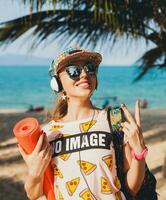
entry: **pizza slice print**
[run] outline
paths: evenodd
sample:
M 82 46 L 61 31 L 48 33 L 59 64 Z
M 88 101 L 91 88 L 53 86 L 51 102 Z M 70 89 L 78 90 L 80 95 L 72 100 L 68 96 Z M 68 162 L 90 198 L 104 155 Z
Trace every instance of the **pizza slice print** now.
M 80 194 L 79 196 L 84 200 L 95 200 L 91 193 L 88 189 L 84 189 Z
M 66 181 L 66 185 L 67 191 L 70 196 L 72 196 L 76 190 L 79 184 L 80 180 L 79 176 L 78 178 L 73 179 L 67 182 Z
M 52 127 L 48 130 L 52 131 L 56 131 L 60 129 L 60 128 L 64 128 L 63 127 L 62 125 L 52 125 L 54 126 L 50 126 Z
M 64 161 L 67 161 L 69 158 L 71 154 L 64 154 L 57 156 Z M 68 134 L 62 134 L 61 138 L 62 137 L 66 137 L 70 135 Z
M 58 193 L 58 200 L 64 200 L 64 199 L 61 192 L 60 191 L 58 186 L 56 184 L 56 188 Z
M 93 121 L 89 121 L 82 123 L 80 123 L 80 130 L 83 132 L 88 132 L 91 127 L 95 125 L 97 121 L 95 120 L 91 120 Z
M 106 178 L 102 177 L 101 178 L 101 192 L 104 194 L 109 194 L 113 193 L 113 189 L 111 185 L 109 183 Z
M 77 162 L 85 174 L 86 175 L 90 175 L 96 168 L 97 167 L 96 164 L 91 163 L 86 161 L 80 160 L 82 161 L 78 160 Z
M 102 158 L 102 159 L 108 167 L 110 171 L 112 171 L 113 163 L 113 159 L 112 155 L 107 155 L 103 157 Z
M 60 170 L 54 162 L 52 162 L 53 172 L 54 170 L 54 175 L 58 176 L 59 178 L 63 178 L 63 175 Z
M 71 154 L 61 154 L 63 155 L 59 155 L 58 157 L 63 160 L 65 161 L 68 160 Z
M 48 131 L 49 131 L 48 138 L 47 136 L 48 140 L 48 141 L 52 141 L 56 139 L 61 137 L 62 133 L 61 130 L 58 130 L 64 127 L 63 126 L 57 125 L 51 125 L 51 126 Z

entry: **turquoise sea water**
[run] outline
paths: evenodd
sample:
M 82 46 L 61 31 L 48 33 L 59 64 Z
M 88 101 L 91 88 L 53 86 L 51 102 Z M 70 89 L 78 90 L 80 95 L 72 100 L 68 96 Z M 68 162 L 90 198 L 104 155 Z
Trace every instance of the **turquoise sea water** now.
M 104 103 L 104 99 L 108 99 L 111 105 L 117 105 L 120 103 L 125 103 L 129 107 L 133 108 L 137 98 L 144 99 L 148 99 L 148 108 L 166 108 L 166 71 L 157 70 L 153 70 L 141 80 L 139 82 L 131 83 L 138 72 L 135 67 L 108 67 L 101 66 L 99 70 L 98 79 L 98 89 L 94 94 L 92 99 L 95 104 L 101 107 Z M 16 66 L 6 67 L 0 66 L 0 108 L 28 108 L 30 105 L 39 106 L 51 107 L 53 104 L 56 96 L 55 95 L 50 88 L 49 84 L 48 67 L 41 67 L 37 66 L 31 67 L 18 67 Z M 117 97 L 114 99 L 110 98 L 112 97 Z

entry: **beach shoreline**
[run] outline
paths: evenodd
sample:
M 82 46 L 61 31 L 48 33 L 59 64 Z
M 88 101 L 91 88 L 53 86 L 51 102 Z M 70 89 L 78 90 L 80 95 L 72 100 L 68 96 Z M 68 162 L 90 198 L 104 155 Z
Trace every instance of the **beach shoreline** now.
M 17 200 L 27 199 L 25 194 L 24 187 L 24 182 L 26 178 L 27 170 L 25 165 L 20 154 L 16 145 L 17 142 L 12 132 L 14 125 L 20 120 L 27 117 L 34 117 L 39 120 L 39 122 L 41 125 L 47 122 L 48 109 L 41 112 L 26 112 L 22 110 L 18 109 L 0 109 L 0 171 L 0 180 L 1 184 L 0 191 L 0 199 L 5 200 L 15 200 L 17 195 Z M 149 167 L 152 171 L 157 179 L 157 191 L 160 195 L 158 200 L 165 200 L 166 194 L 166 189 L 165 191 L 166 183 L 166 178 L 163 177 L 162 173 L 162 169 L 164 158 L 166 155 L 166 108 L 162 109 L 141 109 L 141 118 L 142 128 L 145 140 L 145 142 L 149 149 L 149 152 L 147 158 L 147 162 Z M 134 110 L 131 110 L 132 114 L 134 114 Z
M 16 108 L 12 108 L 8 109 L 8 108 L 3 109 L 5 108 L 0 108 L 0 114 L 4 114 L 17 113 L 23 113 L 27 111 L 27 109 L 22 109 L 24 108 L 20 109 Z

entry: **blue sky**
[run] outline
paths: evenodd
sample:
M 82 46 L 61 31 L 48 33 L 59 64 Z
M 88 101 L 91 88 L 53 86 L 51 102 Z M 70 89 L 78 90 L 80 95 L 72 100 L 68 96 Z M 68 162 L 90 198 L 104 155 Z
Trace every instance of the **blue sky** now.
M 136 42 L 127 43 L 127 42 L 123 40 L 119 41 L 117 45 L 114 47 L 112 52 L 110 53 L 108 49 L 104 49 L 100 52 L 103 56 L 103 60 L 102 64 L 105 65 L 130 65 L 132 64 L 148 49 L 152 47 L 152 44 L 151 44 L 147 46 L 146 45 L 144 41 L 140 39 Z M 60 49 L 60 45 L 59 41 L 56 41 L 48 46 L 44 46 L 47 42 L 48 41 L 44 41 L 36 50 L 32 51 L 28 51 L 30 46 L 30 40 L 27 40 L 28 35 L 26 33 L 26 35 L 16 41 L 6 48 L 5 49 L 1 47 L 0 48 L 0 55 L 13 54 L 17 54 L 30 55 L 45 58 L 52 58 L 56 56 L 61 50 Z M 29 13 L 29 8 L 21 3 L 19 3 L 23 0 L 1 0 L 0 3 L 0 22 L 6 21 Z M 26 40 L 29 42 L 25 42 Z

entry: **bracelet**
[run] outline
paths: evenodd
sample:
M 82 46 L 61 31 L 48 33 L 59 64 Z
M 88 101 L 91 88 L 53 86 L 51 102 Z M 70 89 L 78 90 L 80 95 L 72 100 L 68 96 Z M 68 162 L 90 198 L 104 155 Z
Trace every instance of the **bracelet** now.
M 148 152 L 148 148 L 145 146 L 145 147 L 142 151 L 141 153 L 137 154 L 136 154 L 133 149 L 131 152 L 132 159 L 133 158 L 136 160 L 143 160 L 146 156 Z

